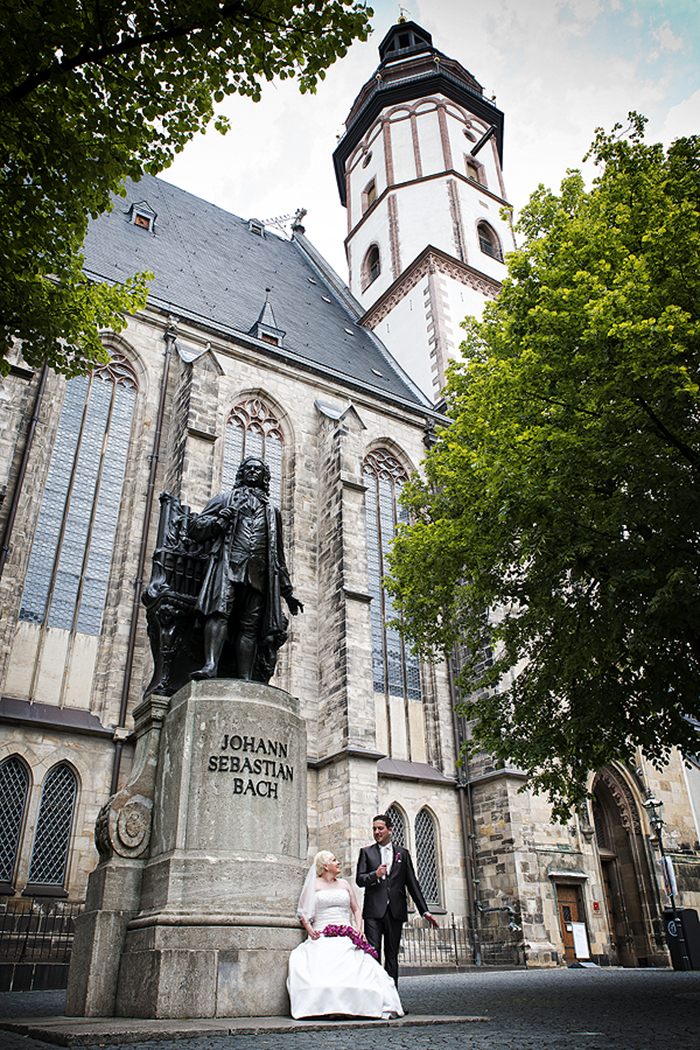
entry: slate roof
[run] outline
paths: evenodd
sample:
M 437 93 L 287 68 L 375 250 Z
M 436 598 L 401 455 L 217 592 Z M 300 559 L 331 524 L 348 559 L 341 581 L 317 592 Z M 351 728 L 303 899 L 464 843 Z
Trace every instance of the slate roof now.
M 85 271 L 91 276 L 110 282 L 122 281 L 140 270 L 154 273 L 148 300 L 187 321 L 208 323 L 223 332 L 248 334 L 261 313 L 268 287 L 278 328 L 285 332 L 283 347 L 326 372 L 334 371 L 354 382 L 422 407 L 430 405 L 373 333 L 355 324 L 361 308 L 353 315 L 349 293 L 329 267 L 315 267 L 299 244 L 266 231 L 263 237 L 251 232 L 247 221 L 153 176 L 145 176 L 137 183 L 127 182 L 127 197 L 117 199 L 113 211 L 91 222 L 84 247 Z M 153 233 L 129 221 L 132 205 L 146 202 L 157 216 Z

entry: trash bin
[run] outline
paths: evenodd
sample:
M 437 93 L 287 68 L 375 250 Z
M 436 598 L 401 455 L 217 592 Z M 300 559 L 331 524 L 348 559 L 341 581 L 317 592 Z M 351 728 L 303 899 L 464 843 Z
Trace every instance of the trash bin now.
M 683 960 L 679 932 L 682 932 L 685 943 L 686 954 L 689 961 L 691 970 L 700 970 L 700 923 L 697 912 L 693 909 L 677 909 L 675 913 L 669 909 L 665 909 L 663 914 L 664 918 L 664 927 L 667 945 L 669 949 L 674 970 L 682 970 L 686 968 Z

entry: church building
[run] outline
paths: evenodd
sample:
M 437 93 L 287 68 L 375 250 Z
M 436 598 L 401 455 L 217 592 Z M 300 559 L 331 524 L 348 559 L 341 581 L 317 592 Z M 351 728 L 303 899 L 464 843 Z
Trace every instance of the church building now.
M 308 730 L 308 853 L 330 848 L 351 877 L 360 847 L 369 843 L 374 813 L 392 811 L 395 839 L 411 849 L 426 898 L 441 924 L 466 928 L 473 961 L 549 966 L 584 957 L 604 965 L 669 965 L 661 915 L 667 902 L 658 845 L 643 804 L 650 791 L 664 803 L 664 839 L 683 907 L 700 906 L 699 773 L 675 755 L 661 774 L 644 761 L 614 765 L 590 775 L 591 802 L 565 826 L 551 823 L 547 800 L 530 792 L 520 770 L 498 766 L 486 755 L 457 763 L 466 728 L 455 714 L 454 663 L 421 664 L 391 625 L 393 606 L 382 585 L 387 550 L 398 522 L 407 516 L 399 501 L 402 485 L 419 466 L 436 427 L 446 424 L 440 403 L 447 362 L 459 354 L 460 321 L 497 295 L 513 241 L 503 174 L 504 116 L 460 62 L 438 51 L 424 28 L 405 20 L 392 27 L 379 46 L 380 63 L 353 103 L 333 158 L 341 203 L 347 210 L 348 286 L 314 249 L 297 217 L 287 239 L 254 218 L 240 218 L 158 179 L 146 175 L 90 227 L 84 250 L 87 275 L 113 283 L 141 270 L 153 272 L 148 303 L 120 334 L 101 333 L 110 361 L 75 380 L 27 367 L 18 350 L 0 387 L 0 914 L 18 901 L 84 900 L 88 876 L 98 860 L 93 831 L 100 808 L 128 777 L 133 750 L 133 715 L 154 672 L 141 599 L 157 540 L 160 493 L 168 492 L 197 514 L 214 494 L 231 488 L 242 457 L 262 455 L 272 471 L 271 498 L 281 508 L 288 567 L 305 612 L 293 618 L 271 683 L 299 698 Z

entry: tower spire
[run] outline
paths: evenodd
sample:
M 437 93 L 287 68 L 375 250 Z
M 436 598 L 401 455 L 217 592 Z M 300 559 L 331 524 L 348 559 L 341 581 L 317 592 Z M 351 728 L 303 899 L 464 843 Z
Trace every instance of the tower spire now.
M 449 358 L 458 356 L 459 324 L 466 314 L 480 314 L 485 299 L 497 295 L 504 273 L 503 252 L 514 245 L 509 225 L 499 214 L 507 204 L 502 169 L 504 115 L 484 93 L 481 84 L 460 62 L 435 48 L 431 34 L 416 22 L 404 18 L 404 8 L 379 45 L 380 65 L 355 98 L 334 155 L 340 197 L 348 212 L 347 252 L 351 290 L 365 310 L 361 322 L 376 331 L 421 390 L 439 402 Z

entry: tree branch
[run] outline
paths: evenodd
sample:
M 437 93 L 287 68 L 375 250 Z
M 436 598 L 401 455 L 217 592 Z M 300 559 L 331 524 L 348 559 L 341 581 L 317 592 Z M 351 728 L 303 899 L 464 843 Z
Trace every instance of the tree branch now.
M 662 422 L 650 406 L 641 395 L 635 395 L 634 400 L 651 420 L 670 445 L 678 450 L 688 461 L 692 466 L 696 467 L 700 466 L 700 456 L 689 446 L 677 438 Z
M 253 21 L 261 28 L 273 28 L 276 24 L 271 20 L 258 15 L 255 19 L 246 16 L 244 3 L 237 0 L 222 7 L 209 19 L 203 20 L 199 17 L 188 24 L 181 24 L 149 34 L 139 35 L 126 35 L 117 43 L 95 47 L 88 44 L 83 45 L 73 57 L 64 58 L 48 68 L 30 75 L 3 96 L 3 100 L 14 103 L 22 100 L 43 84 L 60 74 L 73 71 L 83 66 L 91 64 L 99 64 L 110 58 L 118 57 L 157 43 L 173 42 L 199 30 L 212 27 L 225 18 L 232 20 L 238 18 L 248 29 Z

